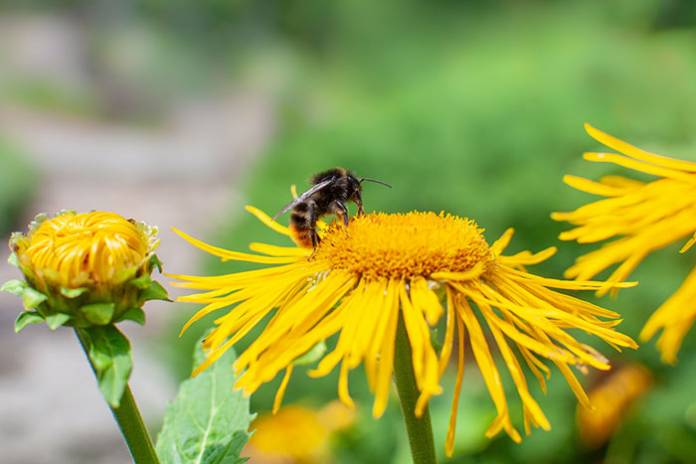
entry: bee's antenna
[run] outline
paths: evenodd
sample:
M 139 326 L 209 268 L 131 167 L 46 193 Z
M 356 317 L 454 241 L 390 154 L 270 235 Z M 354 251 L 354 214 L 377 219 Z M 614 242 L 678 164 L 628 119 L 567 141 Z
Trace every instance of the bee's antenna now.
M 389 188 L 393 188 L 392 187 L 391 185 L 379 180 L 368 178 L 362 178 L 358 181 L 361 183 L 364 181 L 366 181 L 371 182 L 383 185 Z

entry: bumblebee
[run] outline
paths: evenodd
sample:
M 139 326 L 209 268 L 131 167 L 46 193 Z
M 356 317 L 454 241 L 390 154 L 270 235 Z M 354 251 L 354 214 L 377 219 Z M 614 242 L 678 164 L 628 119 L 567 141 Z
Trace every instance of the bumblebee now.
M 289 226 L 295 241 L 299 246 L 316 248 L 320 240 L 316 228 L 317 220 L 326 215 L 333 214 L 347 226 L 349 222 L 349 215 L 346 203 L 353 202 L 357 207 L 357 214 L 361 216 L 364 212 L 361 194 L 363 182 L 367 181 L 381 184 L 391 188 L 391 186 L 381 181 L 367 178 L 358 178 L 349 170 L 342 168 L 333 168 L 314 175 L 311 179 L 312 186 L 287 205 L 273 217 L 275 219 L 292 209 Z

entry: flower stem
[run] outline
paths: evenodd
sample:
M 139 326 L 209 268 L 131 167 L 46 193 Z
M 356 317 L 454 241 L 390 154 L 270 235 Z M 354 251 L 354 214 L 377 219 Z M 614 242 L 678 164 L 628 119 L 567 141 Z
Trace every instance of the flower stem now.
M 402 317 L 400 315 L 397 329 L 395 345 L 394 375 L 403 415 L 407 430 L 412 457 L 414 464 L 433 464 L 437 462 L 435 452 L 429 409 L 427 406 L 419 419 L 415 414 L 415 407 L 419 394 L 416 383 L 412 362 L 412 352 Z
M 110 406 L 112 413 L 120 429 L 135 464 L 158 464 L 159 462 L 148 431 L 145 425 L 129 386 L 127 384 L 118 408 Z M 86 342 L 79 330 L 75 330 L 77 336 L 93 371 L 96 373 L 95 367 L 88 354 Z

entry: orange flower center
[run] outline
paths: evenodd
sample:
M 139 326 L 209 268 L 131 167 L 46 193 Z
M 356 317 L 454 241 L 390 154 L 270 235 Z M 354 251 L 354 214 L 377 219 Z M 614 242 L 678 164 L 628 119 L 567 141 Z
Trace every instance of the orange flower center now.
M 412 212 L 403 214 L 373 213 L 353 218 L 347 227 L 337 221 L 332 224 L 324 235 L 315 255 L 315 259 L 323 259 L 329 261 L 331 269 L 341 269 L 368 279 L 409 279 L 417 277 L 427 277 L 436 272 L 466 272 L 479 263 L 487 265 L 493 261 L 494 257 L 482 234 L 483 230 L 471 219 L 429 212 Z

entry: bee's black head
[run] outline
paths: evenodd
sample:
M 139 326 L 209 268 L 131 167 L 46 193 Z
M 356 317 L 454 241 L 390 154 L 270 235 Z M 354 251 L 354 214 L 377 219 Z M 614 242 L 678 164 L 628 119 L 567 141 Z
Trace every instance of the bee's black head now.
M 347 188 L 349 192 L 349 197 L 352 197 L 357 191 L 357 193 L 361 192 L 362 188 L 361 180 L 356 177 L 352 173 L 348 172 L 346 178 L 346 182 Z

